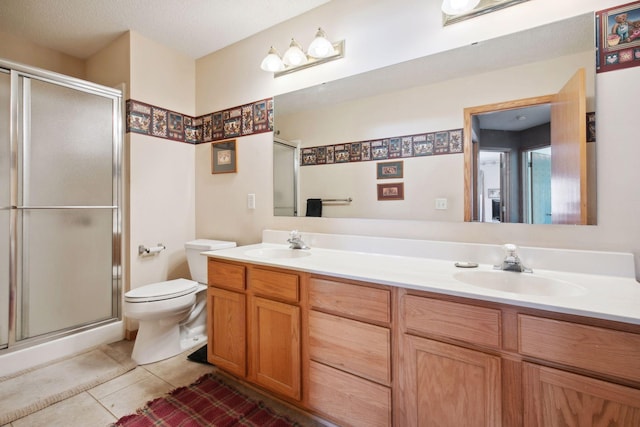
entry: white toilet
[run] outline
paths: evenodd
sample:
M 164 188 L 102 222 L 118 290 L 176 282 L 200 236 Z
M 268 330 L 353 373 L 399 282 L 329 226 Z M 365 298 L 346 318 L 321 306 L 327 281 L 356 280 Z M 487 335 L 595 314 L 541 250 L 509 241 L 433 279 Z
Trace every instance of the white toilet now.
M 150 284 L 130 290 L 124 297 L 124 315 L 139 322 L 139 327 L 131 358 L 140 365 L 154 362 L 174 356 L 185 350 L 207 340 L 206 321 L 207 258 L 200 252 L 236 247 L 236 242 L 200 239 L 185 243 L 189 269 L 193 280 L 179 279 Z

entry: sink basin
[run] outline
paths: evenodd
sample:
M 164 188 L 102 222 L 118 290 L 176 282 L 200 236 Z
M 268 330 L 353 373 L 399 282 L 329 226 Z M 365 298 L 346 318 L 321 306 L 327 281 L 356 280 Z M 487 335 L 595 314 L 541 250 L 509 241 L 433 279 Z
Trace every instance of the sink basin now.
M 303 250 L 284 248 L 263 248 L 261 249 L 256 249 L 250 250 L 245 253 L 248 257 L 267 259 L 289 259 L 305 257 L 310 256 L 311 252 L 308 250 Z
M 573 283 L 561 280 L 540 276 L 530 273 L 504 272 L 506 271 L 467 271 L 455 273 L 454 278 L 459 281 L 470 285 L 498 291 L 519 294 L 542 296 L 575 296 L 583 294 L 587 291 L 582 287 Z

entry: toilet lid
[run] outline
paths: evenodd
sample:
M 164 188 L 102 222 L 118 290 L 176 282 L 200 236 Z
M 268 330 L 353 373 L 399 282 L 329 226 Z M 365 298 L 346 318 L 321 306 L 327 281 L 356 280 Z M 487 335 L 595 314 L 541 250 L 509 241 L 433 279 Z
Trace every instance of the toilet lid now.
M 198 287 L 198 282 L 185 279 L 177 279 L 168 281 L 155 283 L 133 289 L 125 293 L 125 300 L 131 302 L 155 301 L 175 298 L 194 292 Z

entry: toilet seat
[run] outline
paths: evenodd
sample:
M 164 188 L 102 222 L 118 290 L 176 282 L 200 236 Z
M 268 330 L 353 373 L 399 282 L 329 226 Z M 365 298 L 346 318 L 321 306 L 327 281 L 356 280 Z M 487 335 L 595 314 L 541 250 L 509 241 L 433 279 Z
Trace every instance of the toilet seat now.
M 155 283 L 133 289 L 125 293 L 125 301 L 135 303 L 150 302 L 171 299 L 192 293 L 199 289 L 199 283 L 191 280 L 183 279 L 176 279 L 168 281 Z

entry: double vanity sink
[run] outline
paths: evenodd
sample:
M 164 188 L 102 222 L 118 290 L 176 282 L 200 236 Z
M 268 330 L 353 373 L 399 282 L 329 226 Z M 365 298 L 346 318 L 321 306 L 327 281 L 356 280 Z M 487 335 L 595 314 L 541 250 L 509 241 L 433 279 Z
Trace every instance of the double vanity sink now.
M 500 270 L 489 271 L 472 266 L 473 270 L 461 271 L 452 274 L 453 279 L 466 284 L 485 289 L 513 294 L 544 296 L 552 297 L 557 296 L 574 296 L 587 294 L 587 289 L 577 284 L 531 272 L 520 273 Z M 247 250 L 243 253 L 248 257 L 260 260 L 281 260 L 311 257 L 314 252 L 308 250 L 292 249 L 288 247 L 261 247 Z
M 267 231 L 264 243 L 228 249 L 209 254 L 216 257 L 308 272 L 401 287 L 556 311 L 640 324 L 640 284 L 635 280 L 632 254 L 600 254 L 590 251 L 567 251 L 530 248 L 521 248 L 526 262 L 534 257 L 533 272 L 513 272 L 494 269 L 494 264 L 499 264 L 502 257 L 501 246 L 452 244 L 448 242 L 427 242 L 372 238 L 356 236 L 340 236 L 335 244 L 323 234 L 320 239 L 323 247 L 314 244 L 314 235 L 310 233 L 306 239 L 312 249 L 290 249 L 284 232 Z M 562 265 L 568 265 L 574 271 L 562 271 L 544 267 L 558 259 L 562 259 Z M 472 255 L 474 268 L 458 268 L 455 264 L 467 264 Z M 377 252 L 379 247 L 390 248 L 389 255 Z M 602 271 L 598 270 L 594 259 L 602 261 Z M 412 256 L 410 252 L 416 252 L 418 256 Z M 406 249 L 396 249 L 404 245 Z

